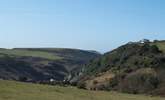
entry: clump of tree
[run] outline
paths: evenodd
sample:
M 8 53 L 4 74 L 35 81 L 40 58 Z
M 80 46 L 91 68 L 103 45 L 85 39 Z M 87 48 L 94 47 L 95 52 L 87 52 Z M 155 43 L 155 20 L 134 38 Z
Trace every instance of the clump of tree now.
M 157 88 L 160 82 L 159 81 L 158 76 L 157 76 L 155 71 L 153 70 L 155 69 L 147 68 L 142 69 L 144 68 L 140 69 L 137 71 L 127 75 L 122 81 L 122 82 L 119 83 L 120 91 L 130 93 L 135 93 L 133 94 L 140 93 L 146 93 L 151 91 Z

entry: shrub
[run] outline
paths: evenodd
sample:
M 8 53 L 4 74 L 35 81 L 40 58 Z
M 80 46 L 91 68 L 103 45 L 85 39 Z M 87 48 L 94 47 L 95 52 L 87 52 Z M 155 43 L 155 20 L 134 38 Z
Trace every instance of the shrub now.
M 112 78 L 109 82 L 109 88 L 113 88 L 118 85 L 119 81 L 120 80 L 116 77 Z
M 98 82 L 99 81 L 95 80 L 93 82 L 94 85 L 98 84 Z
M 86 83 L 84 82 L 78 82 L 77 84 L 77 88 L 82 89 L 86 89 Z
M 101 84 L 96 87 L 98 91 L 99 90 L 106 90 L 107 89 L 106 85 L 102 84 Z
M 20 81 L 24 82 L 28 80 L 28 78 L 26 77 L 21 76 L 23 77 L 19 77 L 19 81 Z
M 146 69 L 141 69 L 128 75 L 124 80 L 124 81 L 120 83 L 120 87 L 121 91 L 129 93 L 135 93 L 133 94 L 140 93 L 146 93 L 151 91 L 156 88 L 157 88 L 157 87 L 159 83 L 159 81 L 153 69 L 149 68 L 144 68 Z
M 153 53 L 159 53 L 161 51 L 159 49 L 156 45 L 152 45 L 150 51 Z

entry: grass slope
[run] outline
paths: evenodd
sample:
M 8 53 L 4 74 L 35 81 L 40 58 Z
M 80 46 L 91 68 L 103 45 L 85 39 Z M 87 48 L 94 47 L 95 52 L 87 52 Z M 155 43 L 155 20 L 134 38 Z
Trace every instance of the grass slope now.
M 157 45 L 158 48 L 165 53 L 165 41 L 160 41 L 156 42 L 150 44 Z
M 165 98 L 155 97 L 144 96 L 140 95 L 136 95 L 124 94 L 113 92 L 102 92 L 92 91 L 80 90 L 76 88 L 70 87 L 62 87 L 56 86 L 40 85 L 32 84 L 15 82 L 11 81 L 2 81 L 1 79 L 0 84 L 0 100 L 165 100 Z
M 42 51 L 37 51 L 23 50 L 19 49 L 21 50 L 17 49 L 0 49 L 0 53 L 5 54 L 16 56 L 22 56 L 33 57 L 46 58 L 44 59 L 55 60 L 62 59 L 62 57 L 54 55 L 54 54 Z

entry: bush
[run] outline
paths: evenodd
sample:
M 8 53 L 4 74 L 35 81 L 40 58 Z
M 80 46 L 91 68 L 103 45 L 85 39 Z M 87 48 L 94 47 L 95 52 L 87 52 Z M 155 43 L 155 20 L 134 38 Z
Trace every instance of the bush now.
M 98 84 L 98 82 L 99 81 L 95 80 L 93 82 L 94 85 Z
M 84 82 L 78 82 L 77 84 L 77 88 L 82 89 L 86 89 L 86 83 Z
M 24 82 L 28 80 L 28 78 L 26 77 L 19 77 L 19 81 L 20 81 Z
M 113 90 L 117 85 L 118 87 L 119 79 L 117 77 L 113 77 L 115 78 L 112 78 L 109 82 L 107 89 L 108 90 Z
M 121 91 L 129 93 L 135 93 L 133 94 L 140 93 L 146 93 L 151 91 L 156 88 L 157 88 L 157 87 L 159 83 L 159 81 L 153 69 L 149 68 L 145 68 L 147 69 L 141 69 L 133 73 L 128 75 L 124 80 L 124 81 L 120 83 L 120 87 Z
M 159 49 L 156 45 L 152 45 L 151 48 L 150 52 L 151 51 L 153 53 L 160 53 L 160 50 Z

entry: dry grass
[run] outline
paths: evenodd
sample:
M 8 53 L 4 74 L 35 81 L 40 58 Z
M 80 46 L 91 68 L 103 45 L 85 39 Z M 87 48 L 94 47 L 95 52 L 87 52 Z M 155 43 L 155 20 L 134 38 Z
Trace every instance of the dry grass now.
M 72 87 L 63 87 L 55 86 L 41 85 L 22 83 L 10 81 L 0 81 L 0 100 L 165 100 L 165 98 L 156 97 L 152 97 L 140 95 L 136 95 L 124 94 L 113 92 L 106 92 L 90 91 L 82 90 Z

